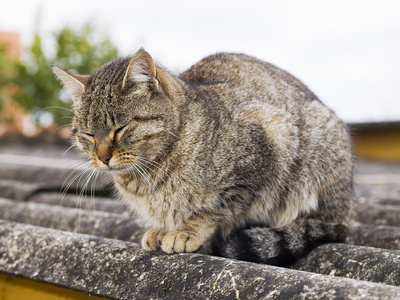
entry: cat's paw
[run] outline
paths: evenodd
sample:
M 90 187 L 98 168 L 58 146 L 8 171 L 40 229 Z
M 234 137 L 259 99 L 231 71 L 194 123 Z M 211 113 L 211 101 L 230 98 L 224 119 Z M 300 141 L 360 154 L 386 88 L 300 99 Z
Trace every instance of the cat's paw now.
M 183 231 L 172 231 L 166 233 L 162 240 L 161 244 L 161 248 L 164 252 L 169 253 L 195 252 L 203 245 L 204 240 L 195 235 L 192 235 L 187 232 Z
M 188 233 L 184 231 L 168 231 L 164 229 L 149 229 L 144 235 L 142 239 L 142 248 L 147 251 L 152 251 L 157 250 L 161 248 L 163 252 L 170 253 L 195 252 L 201 247 L 204 241 L 196 236 Z
M 142 239 L 142 248 L 147 251 L 151 251 L 160 249 L 161 244 L 164 237 L 167 233 L 167 230 L 163 229 L 151 229 L 147 231 L 146 232 Z

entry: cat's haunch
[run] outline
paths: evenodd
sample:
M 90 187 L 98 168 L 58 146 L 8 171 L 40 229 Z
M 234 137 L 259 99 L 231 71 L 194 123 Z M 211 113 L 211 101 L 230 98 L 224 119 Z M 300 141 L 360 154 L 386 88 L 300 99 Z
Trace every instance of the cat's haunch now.
M 282 264 L 301 255 L 323 242 L 344 240 L 353 208 L 351 142 L 345 126 L 303 83 L 288 73 L 270 64 L 246 55 L 221 53 L 207 57 L 176 78 L 153 60 L 143 48 L 131 57 L 115 60 L 103 66 L 91 75 L 76 75 L 55 67 L 53 69 L 73 97 L 74 115 L 72 123 L 73 143 L 88 156 L 94 168 L 111 173 L 116 188 L 121 196 L 138 213 L 149 229 L 143 237 L 142 245 L 145 250 L 161 249 L 168 253 L 203 251 L 229 257 L 265 263 Z

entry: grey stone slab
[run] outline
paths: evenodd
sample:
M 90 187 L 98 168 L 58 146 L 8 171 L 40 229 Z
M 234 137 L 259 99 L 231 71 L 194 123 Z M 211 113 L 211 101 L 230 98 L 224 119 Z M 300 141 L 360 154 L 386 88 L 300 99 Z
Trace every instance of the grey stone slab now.
M 385 198 L 378 201 L 378 204 L 385 205 L 389 205 L 400 206 L 400 197 L 396 198 Z
M 82 196 L 71 194 L 65 194 L 54 192 L 40 192 L 35 194 L 31 197 L 28 198 L 29 202 L 40 203 L 73 208 L 77 208 L 85 210 L 91 210 L 104 211 L 114 213 L 131 215 L 133 214 L 130 208 L 122 201 L 117 199 L 97 197 L 89 195 L 82 195 Z
M 25 200 L 29 198 L 33 194 L 37 191 L 46 187 L 44 184 L 39 183 L 35 183 L 25 182 L 14 180 L 0 179 L 0 197 L 13 199 L 20 200 Z
M 400 226 L 400 206 L 390 205 L 361 204 L 363 205 L 359 205 L 357 215 L 357 220 L 362 223 L 370 224 L 383 225 L 396 226 Z
M 136 244 L 54 230 L 23 224 L 0 221 L 0 271 L 6 273 L 77 290 L 84 293 L 116 299 L 394 299 L 400 295 L 400 288 L 391 286 L 275 267 L 242 262 L 196 254 L 169 255 L 158 253 L 146 253 Z
M 145 230 L 141 227 L 133 216 L 129 216 L 111 213 L 96 211 L 92 211 L 35 203 L 27 203 L 0 198 L 0 219 L 2 219 L 44 227 L 67 231 L 87 234 L 109 238 L 139 242 Z
M 375 161 L 369 160 L 356 160 L 355 163 L 355 173 L 358 174 L 400 174 L 400 163 L 392 162 Z
M 368 203 L 381 203 L 387 200 L 393 201 L 397 199 L 397 203 L 400 203 L 400 163 L 389 163 L 369 161 L 362 161 L 358 160 L 355 164 L 355 183 L 354 187 L 356 196 L 363 202 Z
M 21 202 L 5 199 L 0 199 L 0 218 L 25 223 L 62 230 L 82 233 L 112 238 L 139 242 L 144 230 L 133 215 L 111 213 L 72 208 L 36 203 L 29 203 Z M 396 250 L 400 249 L 400 227 L 390 226 L 383 226 L 368 224 L 356 224 L 350 227 L 346 243 L 367 246 Z
M 0 154 L 9 154 L 25 156 L 38 157 L 64 159 L 88 159 L 81 152 L 73 147 L 70 147 L 70 143 L 66 140 L 65 143 L 57 145 L 58 144 L 46 144 L 42 142 L 35 143 L 31 144 L 22 144 L 14 143 L 10 144 L 4 143 L 4 141 L 0 139 Z
M 31 183 L 38 183 L 44 185 L 49 190 L 55 190 L 59 191 L 69 187 L 68 189 L 72 192 L 80 191 L 87 181 L 92 170 L 83 171 L 85 170 L 75 170 L 72 168 L 61 169 L 57 168 L 52 168 L 32 166 L 27 166 L 2 164 L 0 167 L 0 179 Z M 105 174 L 102 173 L 95 182 L 89 181 L 86 186 L 89 194 L 92 188 L 96 191 L 105 192 L 110 182 L 109 177 Z
M 137 244 L 123 242 L 116 239 L 139 243 L 143 232 L 139 222 L 129 213 L 124 205 L 111 199 L 91 198 L 91 182 L 86 185 L 86 197 L 80 197 L 87 176 L 71 180 L 81 172 L 60 166 L 52 168 L 54 160 L 49 159 L 47 166 L 40 167 L 37 162 L 26 165 L 0 164 L 0 196 L 13 199 L 0 199 L 0 218 L 42 226 L 38 227 L 0 220 L 0 272 L 7 273 L 70 288 L 90 294 L 117 299 L 304 299 L 396 299 L 400 295 L 399 288 L 389 285 L 399 285 L 399 252 L 384 249 L 400 249 L 399 209 L 400 205 L 400 165 L 365 162 L 357 162 L 355 190 L 360 201 L 358 221 L 366 224 L 355 224 L 350 228 L 347 243 L 360 246 L 340 244 L 325 244 L 315 249 L 291 266 L 304 271 L 278 268 L 195 254 L 170 255 L 143 252 Z M 99 195 L 106 191 L 108 179 L 104 177 L 98 179 L 93 186 L 94 194 Z M 72 181 L 70 193 L 63 198 L 58 193 Z M 59 149 L 55 152 L 49 150 L 43 157 L 56 158 L 59 153 Z M 20 155 L 28 155 L 32 149 L 22 151 Z M 365 282 L 365 280 L 388 284 L 384 285 Z M 79 159 L 72 155 L 69 160 Z M 58 231 L 49 228 L 64 230 Z
M 139 243 L 144 232 L 133 216 L 129 216 L 95 211 L 91 211 L 34 203 L 23 203 L 5 199 L 0 199 L 0 218 L 20 222 L 67 231 L 82 233 L 103 237 L 131 241 Z M 327 273 L 327 268 L 335 266 L 335 275 L 385 283 L 399 284 L 397 275 L 399 271 L 395 262 L 400 254 L 399 250 L 394 252 L 370 248 L 343 245 L 327 244 L 316 249 L 307 256 L 305 260 L 300 260 L 299 265 L 295 264 L 293 268 L 298 268 L 302 270 L 326 274 L 332 274 L 333 268 Z M 356 224 L 350 231 L 348 242 L 356 244 L 367 244 L 377 247 L 396 247 L 392 239 L 398 240 L 400 231 L 398 227 L 379 226 Z M 366 263 L 356 265 L 352 262 L 360 262 L 363 258 L 368 259 L 373 265 L 379 262 L 379 272 L 372 268 L 371 273 L 377 275 L 371 278 L 365 271 L 371 264 Z M 317 263 L 322 261 L 323 270 Z M 366 277 L 357 277 L 363 272 Z M 393 229 L 395 229 L 395 235 L 393 235 Z M 347 266 L 342 262 L 348 262 Z M 386 277 L 381 277 L 386 273 Z M 303 266 L 308 266 L 308 269 Z
M 349 229 L 348 235 L 346 239 L 346 243 L 356 245 L 367 246 L 386 249 L 395 250 L 400 250 L 400 227 L 392 226 L 379 225 L 367 224 L 353 224 Z
M 369 184 L 362 185 L 358 184 L 355 184 L 355 194 L 358 199 L 359 197 L 362 203 L 379 203 L 383 202 L 387 200 L 391 200 L 392 201 L 400 199 L 400 184 L 374 184 Z
M 400 251 L 386 250 L 369 247 L 365 247 L 342 244 L 335 244 L 331 243 L 320 246 L 315 249 L 300 259 L 289 267 L 299 270 L 343 277 L 382 283 L 391 285 L 400 286 Z
M 60 182 L 63 183 L 63 179 L 65 179 L 72 170 L 68 169 L 64 170 L 60 169 L 44 168 L 32 166 L 24 166 L 8 164 L 2 164 L 1 167 L 0 177 L 3 179 L 6 179 L 22 181 L 34 183 L 44 183 L 50 185 L 48 186 L 60 185 Z

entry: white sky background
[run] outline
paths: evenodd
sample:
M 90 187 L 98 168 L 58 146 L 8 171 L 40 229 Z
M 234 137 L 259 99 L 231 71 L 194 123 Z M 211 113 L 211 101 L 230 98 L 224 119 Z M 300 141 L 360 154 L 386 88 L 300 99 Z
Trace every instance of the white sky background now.
M 217 51 L 239 52 L 250 54 L 274 64 L 290 72 L 304 82 L 329 106 L 335 110 L 340 117 L 349 122 L 361 122 L 391 120 L 400 120 L 400 1 L 396 0 L 263 0 L 219 0 L 186 1 L 182 0 L 99 1 L 70 0 L 66 1 L 46 0 L 11 0 L 0 6 L 0 31 L 18 31 L 22 33 L 22 43 L 26 46 L 31 42 L 37 11 L 41 8 L 40 32 L 47 35 L 65 25 L 80 26 L 91 21 L 101 30 L 107 28 L 111 39 L 123 55 L 133 54 L 138 48 L 143 47 L 159 62 L 176 74 L 183 71 L 202 58 Z

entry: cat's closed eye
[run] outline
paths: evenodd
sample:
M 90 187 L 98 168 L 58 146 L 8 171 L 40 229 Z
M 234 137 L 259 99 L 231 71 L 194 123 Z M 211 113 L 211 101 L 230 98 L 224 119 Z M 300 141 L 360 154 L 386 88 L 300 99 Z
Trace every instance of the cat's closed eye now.
M 128 126 L 126 125 L 124 126 L 123 126 L 115 130 L 114 134 L 113 139 L 116 140 L 121 137 L 122 133 L 122 131 Z
M 94 135 L 90 133 L 84 132 L 83 131 L 83 135 L 93 143 L 94 143 Z

